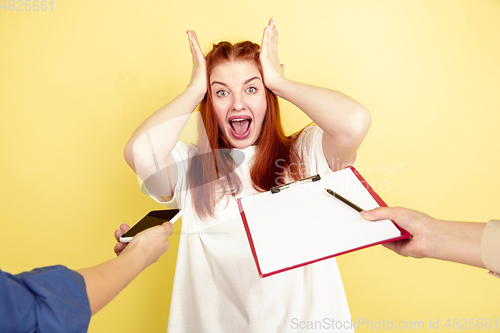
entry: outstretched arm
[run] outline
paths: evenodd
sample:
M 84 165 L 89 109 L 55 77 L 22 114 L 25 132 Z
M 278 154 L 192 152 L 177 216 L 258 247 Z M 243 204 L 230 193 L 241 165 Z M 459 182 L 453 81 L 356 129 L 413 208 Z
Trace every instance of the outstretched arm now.
M 486 223 L 460 222 L 456 222 L 440 220 L 435 219 L 427 215 L 417 211 L 399 207 L 381 207 L 369 211 L 365 211 L 360 214 L 365 218 L 373 221 L 385 219 L 390 219 L 407 231 L 412 234 L 412 238 L 384 244 L 388 248 L 403 256 L 409 256 L 417 258 L 432 258 L 446 260 L 481 267 L 485 267 L 481 258 L 481 239 Z
M 338 170 L 345 164 L 352 163 L 356 153 L 367 133 L 371 123 L 371 115 L 365 107 L 351 98 L 339 92 L 324 88 L 312 86 L 287 79 L 284 75 L 284 68 L 279 62 L 277 51 L 278 32 L 273 18 L 264 31 L 260 58 L 263 68 L 265 85 L 278 96 L 293 103 L 305 113 L 320 127 L 324 130 L 323 141 L 323 152 L 332 170 Z
M 148 117 L 134 132 L 126 145 L 124 154 L 126 161 L 142 180 L 146 180 L 150 176 L 160 170 L 157 169 L 170 165 L 174 165 L 171 153 L 190 115 L 196 108 L 205 96 L 207 90 L 206 77 L 206 60 L 202 52 L 196 35 L 194 31 L 188 31 L 187 34 L 189 41 L 193 64 L 193 68 L 190 82 L 186 90 L 176 98 L 160 109 Z M 171 178 L 175 179 L 176 171 L 175 167 L 170 170 L 173 174 Z M 168 193 L 168 189 L 163 189 L 163 193 Z M 175 184 L 169 184 L 172 189 Z
M 138 234 L 126 247 L 120 248 L 121 252 L 118 257 L 110 260 L 99 265 L 76 271 L 84 277 L 85 282 L 92 316 L 108 303 L 136 277 L 141 272 L 151 264 L 157 261 L 161 255 L 167 251 L 169 247 L 168 238 L 174 229 L 171 223 L 166 222 L 163 225 L 150 228 Z

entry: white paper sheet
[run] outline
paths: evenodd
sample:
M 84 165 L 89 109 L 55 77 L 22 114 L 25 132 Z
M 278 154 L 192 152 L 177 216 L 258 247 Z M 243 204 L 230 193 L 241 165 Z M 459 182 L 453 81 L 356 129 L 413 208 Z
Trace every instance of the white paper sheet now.
M 325 188 L 330 188 L 363 209 L 371 209 L 379 206 L 370 194 L 357 178 L 351 169 L 344 169 L 324 176 L 320 180 L 290 187 L 275 194 L 267 192 L 241 199 L 247 221 L 262 274 L 266 274 L 371 244 L 401 236 L 401 233 L 390 220 L 373 222 L 363 219 L 357 211 L 326 192 Z

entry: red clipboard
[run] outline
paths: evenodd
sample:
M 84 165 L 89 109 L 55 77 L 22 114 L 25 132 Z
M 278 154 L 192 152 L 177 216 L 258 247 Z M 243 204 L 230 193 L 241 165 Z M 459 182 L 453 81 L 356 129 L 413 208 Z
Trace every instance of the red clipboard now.
M 391 221 L 386 221 L 383 227 L 389 230 L 387 233 L 395 236 L 394 237 L 358 244 L 354 247 L 328 254 L 323 253 L 323 255 L 303 260 L 294 264 L 290 264 L 294 259 L 289 257 L 281 269 L 278 264 L 271 267 L 266 261 L 268 256 L 279 256 L 278 252 L 282 251 L 280 247 L 273 248 L 274 244 L 270 244 L 274 239 L 277 243 L 281 236 L 281 232 L 273 229 L 273 221 L 276 222 L 276 219 L 269 222 L 260 222 L 260 218 L 254 214 L 250 214 L 249 207 L 255 212 L 259 212 L 259 208 L 249 206 L 248 202 L 253 200 L 253 197 L 264 195 L 266 197 L 259 198 L 264 205 L 274 205 L 270 201 L 275 200 L 279 197 L 275 197 L 269 192 L 264 192 L 268 194 L 261 193 L 251 197 L 243 198 L 238 198 L 237 201 L 241 217 L 258 272 L 261 277 L 265 277 L 307 265 L 330 258 L 376 245 L 403 239 L 406 239 L 412 236 L 407 231 L 401 228 Z M 388 206 L 354 167 L 350 166 L 337 172 L 342 171 L 346 178 L 349 178 L 349 186 L 356 187 L 356 193 L 367 192 L 372 199 L 368 199 L 368 194 L 363 194 L 365 200 L 369 200 L 373 199 L 376 205 L 386 207 Z M 315 191 L 314 195 L 319 196 L 318 189 L 325 184 L 318 185 L 298 185 L 293 192 L 288 193 L 288 197 L 296 198 L 298 196 L 295 193 L 305 197 L 309 197 L 309 191 Z M 285 258 L 288 254 L 293 255 L 294 248 L 289 244 L 293 244 L 293 240 L 285 244 L 284 249 L 284 254 Z M 358 224 L 362 222 L 356 220 L 353 225 L 356 228 L 372 228 L 376 225 L 369 225 L 377 222 L 373 222 L 365 221 L 370 224 L 362 225 Z M 329 205 L 340 207 L 337 210 L 343 209 L 336 200 L 335 198 L 328 198 L 332 201 L 327 201 L 322 197 L 318 197 Z M 335 172 L 327 175 L 323 179 L 332 179 Z M 354 219 L 353 213 L 360 214 L 353 210 L 352 214 L 347 211 L 343 214 L 351 214 Z M 354 185 L 355 182 L 361 184 L 364 189 L 363 191 L 359 185 Z M 269 235 L 265 235 L 267 232 L 267 227 L 269 225 Z M 360 206 L 365 209 L 370 209 L 375 207 L 366 207 Z M 319 236 L 324 238 L 324 235 L 317 234 L 313 237 Z M 287 193 L 288 189 L 284 189 L 282 193 Z M 301 257 L 301 253 L 297 252 L 296 255 Z M 248 220 L 249 216 L 254 219 L 251 221 Z M 260 228 L 254 226 L 260 223 Z M 361 234 L 358 231 L 356 238 Z M 345 225 L 337 224 L 344 228 Z M 396 227 L 400 234 L 397 235 Z M 267 252 L 262 252 L 264 247 Z M 293 210 L 297 207 L 289 207 Z M 316 210 L 312 207 L 307 209 Z M 245 205 L 247 208 L 247 212 L 245 212 Z M 266 266 L 263 270 L 261 266 Z M 355 178 L 350 175 L 351 172 Z M 334 223 L 343 223 L 335 221 Z M 325 209 L 323 204 L 322 209 Z M 260 230 L 260 233 L 255 231 Z M 344 170 L 351 170 L 349 172 Z M 268 223 L 266 226 L 264 223 Z M 365 236 L 370 237 L 371 235 Z

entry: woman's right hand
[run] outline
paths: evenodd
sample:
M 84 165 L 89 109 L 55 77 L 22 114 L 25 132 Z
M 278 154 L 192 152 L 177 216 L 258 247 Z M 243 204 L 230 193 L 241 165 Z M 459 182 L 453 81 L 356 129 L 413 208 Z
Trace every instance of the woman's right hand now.
M 197 36 L 195 32 L 191 30 L 187 30 L 187 35 L 189 40 L 191 55 L 192 53 L 193 68 L 190 82 L 187 88 L 193 88 L 198 90 L 203 97 L 207 91 L 207 78 L 206 59 L 201 50 Z

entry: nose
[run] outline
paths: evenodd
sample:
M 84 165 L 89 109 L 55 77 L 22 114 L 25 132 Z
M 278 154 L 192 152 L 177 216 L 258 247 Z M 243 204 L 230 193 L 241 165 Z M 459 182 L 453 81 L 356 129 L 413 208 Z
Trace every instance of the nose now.
M 232 107 L 231 109 L 234 111 L 240 111 L 245 109 L 245 102 L 243 94 L 239 93 L 241 94 L 233 94 Z

